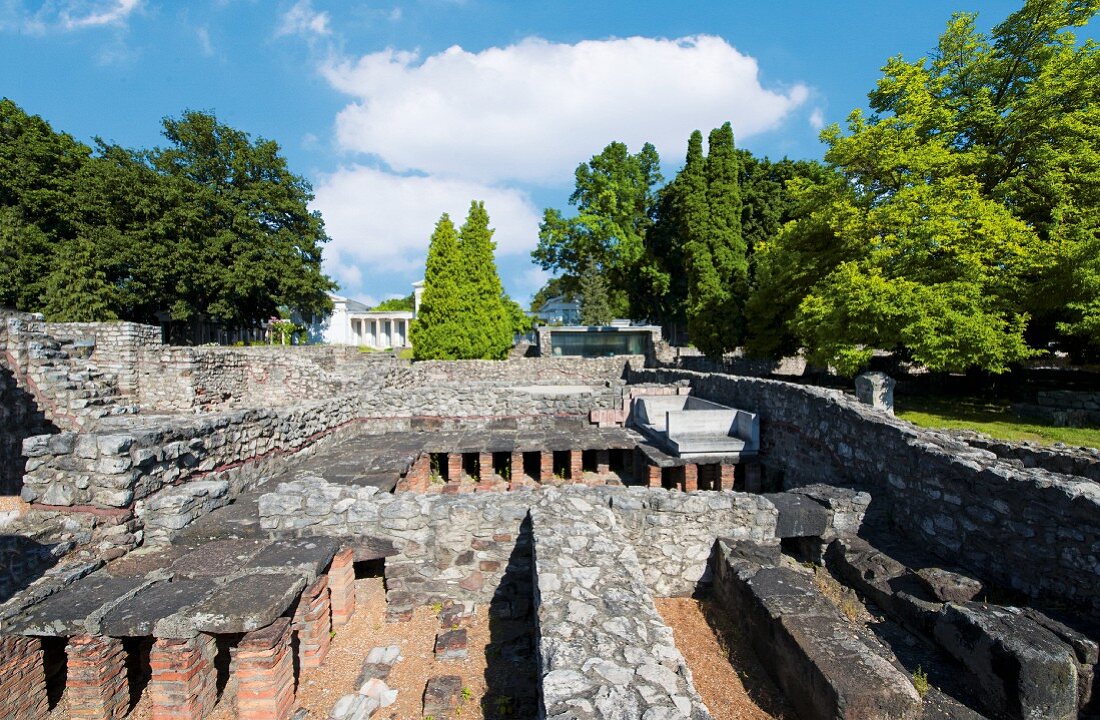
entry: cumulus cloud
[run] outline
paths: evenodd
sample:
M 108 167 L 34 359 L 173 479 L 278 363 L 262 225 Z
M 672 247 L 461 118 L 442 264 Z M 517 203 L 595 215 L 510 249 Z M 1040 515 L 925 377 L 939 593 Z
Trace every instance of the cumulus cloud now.
M 434 225 L 443 212 L 448 212 L 457 227 L 464 221 L 471 200 L 484 200 L 491 219 L 498 257 L 529 252 L 537 242 L 539 212 L 525 192 L 517 189 L 492 187 L 473 181 L 416 176 L 403 176 L 356 164 L 323 177 L 317 182 L 314 206 L 325 218 L 327 232 L 333 239 L 325 248 L 326 270 L 345 288 L 358 288 L 365 272 L 377 278 L 381 272 L 421 272 Z
M 329 25 L 330 17 L 327 12 L 318 12 L 313 9 L 311 0 L 298 0 L 282 17 L 275 34 L 276 37 L 291 35 L 327 35 L 331 33 Z
M 680 155 L 693 128 L 708 129 L 730 120 L 740 140 L 776 127 L 809 96 L 804 84 L 772 90 L 761 86 L 757 63 L 718 37 L 703 35 L 672 40 L 637 37 L 562 44 L 535 38 L 474 53 L 455 46 L 430 57 L 391 49 L 362 56 L 357 60 L 334 60 L 321 69 L 332 86 L 357 99 L 337 115 L 337 138 L 342 149 L 374 155 L 399 172 L 417 170 L 436 175 L 472 178 L 485 182 L 508 180 L 561 183 L 579 162 L 596 153 L 611 140 L 622 140 L 635 149 L 650 140 L 669 158 Z

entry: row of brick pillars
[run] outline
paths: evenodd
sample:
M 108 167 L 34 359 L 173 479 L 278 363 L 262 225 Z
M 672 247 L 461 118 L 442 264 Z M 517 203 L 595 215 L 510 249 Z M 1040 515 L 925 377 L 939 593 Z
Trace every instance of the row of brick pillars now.
M 288 720 L 295 710 L 295 680 L 291 637 L 297 631 L 300 667 L 319 667 L 327 654 L 331 642 L 330 628 L 347 624 L 355 609 L 354 554 L 350 547 L 336 554 L 328 571 L 303 592 L 292 626 L 290 618 L 280 618 L 267 627 L 246 634 L 232 653 L 237 681 L 237 715 L 240 720 Z M 148 688 L 153 720 L 201 720 L 211 713 L 217 696 L 216 637 L 201 634 L 187 639 L 157 638 L 148 654 L 151 673 Z M 66 692 L 72 718 L 79 720 L 117 720 L 129 713 L 130 697 L 125 650 L 121 639 L 99 636 L 81 635 L 70 638 L 65 650 L 67 658 Z M 0 636 L 0 702 L 5 710 L 0 717 L 18 720 L 43 720 L 48 714 L 48 700 L 42 641 L 36 637 Z

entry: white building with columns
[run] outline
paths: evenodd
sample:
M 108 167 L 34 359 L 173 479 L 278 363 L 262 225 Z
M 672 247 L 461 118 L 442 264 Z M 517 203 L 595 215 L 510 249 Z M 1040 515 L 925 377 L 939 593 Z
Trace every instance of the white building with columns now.
M 317 319 L 310 323 L 309 334 L 311 341 L 331 344 L 359 346 L 377 350 L 411 348 L 410 327 L 418 312 L 423 291 L 423 280 L 413 283 L 414 307 L 412 311 L 398 310 L 372 310 L 363 303 L 343 296 L 330 295 L 334 305 L 332 314 L 325 318 Z

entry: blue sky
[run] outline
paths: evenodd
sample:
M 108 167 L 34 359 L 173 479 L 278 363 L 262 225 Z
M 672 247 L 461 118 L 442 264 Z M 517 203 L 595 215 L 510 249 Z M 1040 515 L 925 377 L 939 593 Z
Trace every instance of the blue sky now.
M 293 171 L 312 182 L 332 240 L 325 250 L 326 269 L 348 295 L 371 303 L 407 292 L 421 275 L 428 238 L 442 211 L 462 220 L 471 199 L 484 200 L 497 231 L 499 269 L 507 291 L 523 303 L 547 278 L 529 260 L 543 206 L 566 206 L 574 167 L 616 139 L 636 150 L 646 139 L 656 143 L 670 177 L 680 164 L 689 132 L 732 121 L 739 145 L 760 155 L 821 158 L 818 130 L 864 104 L 886 58 L 899 54 L 915 59 L 929 52 L 953 11 L 979 12 L 979 28 L 989 29 L 1021 4 L 990 0 L 834 0 L 771 2 L 728 0 L 653 2 L 642 0 L 412 0 L 341 2 L 331 0 L 72 0 L 0 0 L 0 94 L 86 142 L 97 136 L 129 147 L 159 145 L 160 119 L 187 109 L 213 110 L 224 123 L 280 143 Z

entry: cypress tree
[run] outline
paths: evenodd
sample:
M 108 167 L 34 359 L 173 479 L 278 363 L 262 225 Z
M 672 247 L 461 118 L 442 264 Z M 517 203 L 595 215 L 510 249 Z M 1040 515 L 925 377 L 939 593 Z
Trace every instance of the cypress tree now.
M 468 288 L 464 301 L 465 311 L 461 319 L 467 352 L 463 357 L 483 359 L 503 359 L 513 345 L 511 314 L 505 304 L 503 287 L 495 265 L 494 254 L 495 244 L 492 240 L 493 231 L 489 226 L 489 217 L 482 201 L 472 201 L 468 216 L 460 231 L 459 242 Z
M 748 257 L 741 229 L 742 206 L 739 183 L 740 163 L 735 147 L 732 129 L 728 122 L 710 132 L 708 153 L 702 168 L 703 183 L 694 176 L 683 200 L 682 210 L 686 237 L 685 248 L 688 282 L 687 318 L 689 334 L 694 344 L 708 356 L 717 357 L 737 346 L 742 339 L 744 324 L 744 305 L 748 290 Z M 692 160 L 693 148 L 689 144 L 689 164 Z M 698 166 L 698 152 L 694 158 Z
M 434 359 L 455 359 L 466 357 L 465 338 L 461 323 L 464 311 L 464 299 L 467 294 L 465 264 L 455 227 L 445 212 L 437 223 L 431 239 L 426 262 L 424 288 L 419 314 L 410 331 L 414 356 L 417 360 Z
M 579 279 L 581 297 L 580 320 L 583 325 L 596 326 L 601 326 L 609 324 L 613 317 L 607 282 L 594 260 L 589 259 L 585 266 Z

